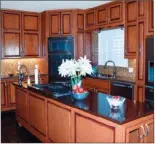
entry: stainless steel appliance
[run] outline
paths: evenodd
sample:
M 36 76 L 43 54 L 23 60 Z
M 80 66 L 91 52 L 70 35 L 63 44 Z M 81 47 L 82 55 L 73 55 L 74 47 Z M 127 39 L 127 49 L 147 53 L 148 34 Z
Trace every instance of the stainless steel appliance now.
M 66 81 L 70 79 L 68 78 L 64 78 L 60 76 L 58 72 L 58 68 L 61 64 L 63 59 L 65 60 L 66 59 L 70 59 L 74 58 L 74 41 L 73 37 L 69 36 L 67 37 L 52 37 L 48 38 L 48 69 L 49 83 L 51 83 L 55 81 Z
M 134 98 L 134 83 L 123 82 L 119 81 L 114 81 L 112 82 L 111 83 L 111 95 L 117 96 L 115 95 L 120 96 L 133 100 Z

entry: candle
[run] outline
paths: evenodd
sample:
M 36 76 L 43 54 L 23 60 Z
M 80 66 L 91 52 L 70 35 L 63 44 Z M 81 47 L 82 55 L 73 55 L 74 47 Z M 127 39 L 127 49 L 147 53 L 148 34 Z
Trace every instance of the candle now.
M 34 76 L 35 74 L 35 84 L 38 84 L 38 65 L 35 65 Z
M 21 64 L 19 60 L 18 62 L 18 72 L 20 69 L 20 64 Z

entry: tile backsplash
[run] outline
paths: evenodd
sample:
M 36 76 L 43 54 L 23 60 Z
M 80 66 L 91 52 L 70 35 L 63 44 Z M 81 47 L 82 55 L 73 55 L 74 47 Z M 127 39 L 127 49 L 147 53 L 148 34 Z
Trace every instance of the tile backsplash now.
M 128 59 L 128 67 L 116 67 L 117 75 L 119 77 L 126 77 L 131 80 L 134 81 L 135 81 L 136 71 L 136 59 Z M 94 31 L 93 33 L 92 31 L 92 54 L 91 52 L 92 56 L 92 60 L 96 65 L 98 62 L 98 31 Z M 111 66 L 106 67 L 108 68 L 104 68 L 104 66 L 98 66 L 98 72 L 102 74 L 109 74 L 111 75 L 113 71 L 113 67 Z M 129 68 L 133 68 L 133 72 L 131 73 L 129 72 Z
M 48 66 L 47 59 L 39 58 L 32 58 L 28 59 L 5 59 L 1 60 L 1 77 L 5 77 L 8 76 L 8 73 L 14 73 L 12 74 L 16 75 L 18 70 L 17 69 L 19 60 L 21 62 L 19 63 L 26 65 L 27 68 L 30 75 L 33 75 L 34 73 L 34 68 L 36 64 L 37 64 L 40 71 L 40 73 L 48 73 Z

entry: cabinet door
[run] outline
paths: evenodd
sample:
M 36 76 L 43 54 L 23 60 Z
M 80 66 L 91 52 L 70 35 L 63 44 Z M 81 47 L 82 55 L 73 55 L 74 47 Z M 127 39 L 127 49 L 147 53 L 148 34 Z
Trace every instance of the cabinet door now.
M 111 4 L 109 7 L 109 21 L 107 22 L 111 23 L 114 23 L 123 21 L 123 3 L 121 2 L 122 3 Z
M 8 104 L 11 105 L 15 105 L 16 101 L 16 97 L 15 94 L 16 96 L 15 91 L 16 87 L 11 83 L 14 81 L 10 81 L 8 84 Z
M 95 10 L 88 10 L 85 15 L 86 28 L 93 28 L 91 27 L 95 26 Z
M 137 23 L 129 23 L 131 24 L 126 24 L 125 29 L 125 57 L 128 58 L 136 58 L 136 54 L 138 43 L 137 33 L 138 31 L 137 27 Z
M 77 35 L 77 58 L 85 56 L 84 55 L 84 32 L 78 32 Z
M 47 115 L 48 123 L 47 121 L 48 133 L 48 137 L 51 141 L 56 142 L 70 142 L 71 138 L 70 135 L 71 137 L 71 112 L 69 110 L 62 107 L 51 102 L 48 102 L 47 105 Z
M 93 119 L 85 117 L 85 116 L 78 114 L 76 114 L 75 117 L 75 132 L 76 142 L 90 142 L 88 143 L 95 142 L 104 142 L 109 143 L 107 142 L 113 143 L 115 139 L 115 129 L 112 127 L 108 126 Z
M 24 46 L 23 44 L 23 56 L 26 57 L 39 57 L 40 48 L 39 39 L 39 35 L 35 33 L 24 33 L 23 40 L 24 44 L 23 42 Z
M 145 86 L 142 84 L 136 84 L 135 89 L 135 100 L 140 102 L 144 102 L 144 97 L 145 99 L 144 95 L 145 97 Z
M 127 23 L 132 22 L 136 22 L 137 18 L 137 14 L 138 10 L 137 5 L 137 0 L 128 0 L 130 1 L 126 1 L 125 4 L 125 9 L 126 21 Z
M 146 133 L 146 137 L 144 138 L 144 142 L 147 143 L 154 143 L 154 122 L 152 118 L 150 121 L 149 119 L 146 123 L 145 121 L 144 127 L 145 126 Z
M 20 31 L 21 29 L 21 13 L 20 12 L 6 11 L 2 11 L 2 29 L 5 31 Z
M 72 33 L 72 13 L 70 12 L 62 12 L 61 15 L 61 35 L 71 35 Z
M 3 58 L 21 57 L 19 56 L 21 56 L 21 34 L 17 32 L 18 33 L 14 32 L 3 32 L 2 35 L 2 44 L 3 42 L 2 47 Z
M 29 115 L 28 111 L 29 113 L 28 104 L 28 93 L 22 89 L 16 88 L 16 115 L 17 115 L 25 121 L 28 122 L 29 120 L 28 113 Z
M 44 135 L 46 134 L 46 122 L 45 107 L 45 101 L 44 99 L 37 96 L 33 94 L 29 94 L 29 115 L 30 125 L 39 132 Z
M 78 14 L 77 17 L 77 28 L 80 32 L 81 29 L 83 32 L 84 28 L 84 14 Z
M 146 7 L 147 1 L 146 0 L 142 0 L 138 1 L 140 0 L 137 1 L 138 5 L 138 14 L 137 12 L 138 16 L 138 19 L 142 19 L 146 17 Z
M 96 15 L 96 21 L 97 25 L 103 24 L 101 25 L 107 24 L 108 20 L 108 8 L 105 6 L 101 6 L 103 7 L 99 7 L 97 10 Z
M 145 25 L 144 21 L 139 21 L 138 24 L 138 45 L 137 58 L 137 62 L 136 60 L 137 64 L 137 72 L 136 70 L 137 74 L 136 79 L 139 83 L 140 82 L 144 83 L 145 81 L 145 27 L 144 23 Z
M 154 27 L 154 4 L 153 0 L 149 0 L 147 3 L 147 32 L 148 30 L 147 35 L 153 35 Z
M 23 30 L 26 31 L 31 31 L 38 32 L 39 31 L 40 23 L 40 19 L 39 14 L 24 13 L 23 14 Z
M 3 107 L 7 105 L 7 92 L 6 88 L 7 84 L 5 81 L 1 81 L 1 107 Z
M 145 131 L 143 124 L 143 123 L 136 125 L 126 129 L 126 143 L 139 143 L 143 142 L 143 136 L 142 138 L 143 132 L 144 129 Z
M 59 35 L 61 33 L 60 26 L 60 13 L 50 13 L 49 18 L 49 34 L 50 36 L 55 35 Z

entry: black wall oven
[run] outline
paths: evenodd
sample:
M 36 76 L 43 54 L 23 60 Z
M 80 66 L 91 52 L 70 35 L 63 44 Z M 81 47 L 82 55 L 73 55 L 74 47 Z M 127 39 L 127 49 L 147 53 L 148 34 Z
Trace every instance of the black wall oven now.
M 149 37 L 147 38 L 146 39 L 146 62 L 145 60 L 146 68 L 146 72 L 145 79 L 146 77 L 145 90 L 145 102 L 149 107 L 154 108 L 154 37 Z
M 69 36 L 67 37 L 52 37 L 48 38 L 48 69 L 49 83 L 56 82 L 60 82 L 64 81 L 62 82 L 69 80 L 69 78 L 65 78 L 60 76 L 58 71 L 58 67 L 61 65 L 63 58 L 64 60 L 66 59 L 70 59 L 74 58 L 74 41 L 73 37 Z

